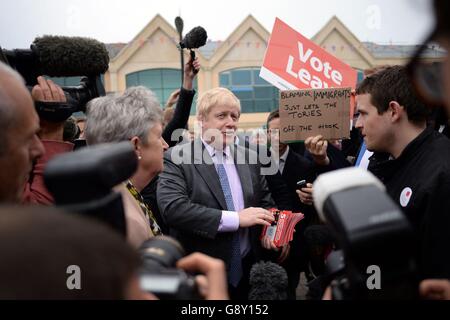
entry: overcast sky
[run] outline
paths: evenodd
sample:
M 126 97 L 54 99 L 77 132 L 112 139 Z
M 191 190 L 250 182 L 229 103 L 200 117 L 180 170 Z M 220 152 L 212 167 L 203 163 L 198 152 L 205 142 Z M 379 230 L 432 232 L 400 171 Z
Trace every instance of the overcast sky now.
M 174 17 L 181 14 L 185 25 L 184 34 L 199 24 L 206 29 L 210 40 L 225 40 L 230 34 L 250 13 L 270 32 L 276 17 L 281 19 L 308 38 L 314 36 L 334 14 L 362 41 L 370 41 L 382 44 L 419 44 L 433 26 L 429 0 L 271 0 L 193 0 L 189 1 L 173 0 L 20 0 L 5 1 L 1 0 L 0 5 L 0 46 L 8 49 L 29 47 L 35 37 L 45 35 L 61 35 L 91 37 L 106 43 L 131 41 L 157 13 L 174 26 Z

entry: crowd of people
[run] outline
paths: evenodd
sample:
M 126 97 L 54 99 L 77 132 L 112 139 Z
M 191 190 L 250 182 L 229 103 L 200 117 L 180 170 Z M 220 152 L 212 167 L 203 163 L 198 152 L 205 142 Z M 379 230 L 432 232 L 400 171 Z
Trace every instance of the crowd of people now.
M 285 268 L 288 280 L 286 295 L 294 300 L 302 272 L 310 283 L 325 272 L 326 258 L 338 245 L 328 227 L 318 219 L 313 196 L 314 181 L 320 174 L 354 165 L 361 143 L 372 153 L 367 169 L 385 184 L 387 194 L 397 203 L 412 226 L 415 240 L 412 244 L 420 285 L 417 289 L 423 299 L 450 299 L 450 257 L 445 248 L 450 242 L 450 141 L 432 122 L 433 105 L 439 104 L 450 112 L 450 66 L 447 60 L 438 64 L 441 78 L 430 84 L 427 72 L 435 72 L 436 66 L 421 63 L 420 50 L 407 66 L 385 66 L 369 72 L 356 88 L 356 114 L 352 139 L 347 141 L 327 141 L 321 136 L 310 137 L 302 144 L 287 144 L 280 141 L 280 114 L 276 109 L 266 118 L 267 138 L 264 144 L 237 134 L 241 112 L 240 101 L 230 90 L 218 87 L 202 93 L 196 103 L 196 117 L 201 130 L 193 139 L 182 135 L 173 140 L 175 130 L 185 130 L 195 94 L 192 83 L 201 67 L 197 59 L 185 63 L 182 87 L 172 94 L 164 112 L 151 88 L 132 87 L 122 92 L 96 98 L 88 103 L 81 136 L 88 145 L 129 141 L 135 153 L 138 165 L 134 174 L 115 187 L 114 191 L 121 194 L 126 225 L 126 239 L 99 222 L 82 216 L 68 214 L 56 207 L 54 198 L 45 185 L 44 173 L 47 163 L 59 155 L 72 152 L 81 133 L 75 120 L 54 122 L 35 112 L 34 102 L 65 103 L 67 98 L 62 88 L 43 76 L 37 77 L 37 85 L 29 92 L 20 74 L 0 61 L 0 182 L 0 253 L 3 262 L 0 271 L 0 299 L 156 299 L 153 294 L 142 289 L 139 282 L 140 258 L 137 251 L 145 241 L 161 235 L 171 236 L 179 241 L 188 255 L 177 262 L 177 268 L 202 274 L 197 279 L 200 294 L 206 299 L 248 299 L 251 268 L 258 261 L 271 261 Z M 305 218 L 296 225 L 292 242 L 280 248 L 267 236 L 261 237 L 262 227 L 274 225 L 276 218 L 271 208 L 303 213 Z M 450 25 L 446 19 L 450 6 L 446 1 L 434 0 L 437 25 L 427 42 L 437 42 L 450 51 Z M 81 290 L 69 289 L 67 268 L 74 265 L 82 269 Z M 325 285 L 309 295 L 310 299 L 333 299 Z M 325 235 L 319 245 L 311 239 L 311 234 Z

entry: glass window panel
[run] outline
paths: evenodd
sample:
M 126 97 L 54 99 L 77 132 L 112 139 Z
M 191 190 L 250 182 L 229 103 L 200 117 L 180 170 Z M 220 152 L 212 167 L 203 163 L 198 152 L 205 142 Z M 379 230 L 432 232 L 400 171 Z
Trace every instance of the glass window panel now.
M 162 69 L 162 71 L 163 87 L 167 88 L 168 87 L 179 88 L 181 85 L 181 72 L 180 70 L 170 69 Z
M 257 99 L 273 99 L 273 88 L 268 86 L 265 87 L 261 86 L 256 86 L 254 87 L 255 97 Z
M 254 101 L 252 100 L 240 100 L 241 104 L 241 109 L 242 113 L 250 113 L 254 112 Z
M 273 106 L 275 105 L 274 100 L 270 99 L 271 100 L 255 100 L 255 111 L 258 112 L 268 112 L 276 108 Z
M 240 100 L 245 99 L 253 99 L 253 88 L 251 87 L 232 87 L 231 90 Z
M 139 85 L 138 77 L 138 73 L 133 73 L 126 75 L 126 86 L 129 87 L 135 86 Z
M 151 89 L 162 88 L 161 78 L 161 74 L 160 70 L 147 70 L 139 72 L 139 79 L 140 85 L 146 86 L 146 87 Z
M 259 76 L 260 70 L 261 69 L 255 69 L 254 68 L 253 73 L 254 84 L 259 85 L 270 85 L 270 84 Z
M 362 71 L 358 71 L 357 76 L 357 83 L 360 83 L 364 78 L 364 73 Z
M 44 78 L 50 79 L 56 84 L 60 86 L 77 86 L 79 85 L 81 81 L 81 77 L 80 76 L 76 76 L 74 77 L 46 77 Z
M 273 93 L 273 97 L 278 100 L 279 96 L 279 89 L 273 86 L 272 85 Z
M 224 87 L 228 87 L 240 100 L 242 105 L 242 112 L 266 112 L 276 108 L 278 108 L 278 100 L 279 90 L 263 79 L 259 77 L 260 68 L 243 68 L 241 69 L 236 69 L 227 71 L 220 73 L 219 77 L 220 85 Z
M 221 73 L 220 76 L 220 86 L 229 86 L 230 84 L 230 75 L 227 71 L 227 73 Z
M 251 75 L 251 71 L 249 70 L 233 70 L 231 73 L 232 85 L 248 85 L 252 84 Z
M 175 91 L 175 89 L 171 89 L 172 88 L 168 89 L 163 89 L 163 100 L 160 102 L 164 105 L 162 106 L 165 106 L 169 98 L 173 91 Z M 174 104 L 173 106 L 175 106 Z
M 164 101 L 163 98 L 163 90 L 161 89 L 151 89 L 155 94 L 157 97 L 159 102 L 162 103 Z
M 196 113 L 196 104 L 197 103 L 193 102 L 190 112 L 190 115 L 195 115 Z M 196 101 L 196 98 L 194 98 L 194 101 Z

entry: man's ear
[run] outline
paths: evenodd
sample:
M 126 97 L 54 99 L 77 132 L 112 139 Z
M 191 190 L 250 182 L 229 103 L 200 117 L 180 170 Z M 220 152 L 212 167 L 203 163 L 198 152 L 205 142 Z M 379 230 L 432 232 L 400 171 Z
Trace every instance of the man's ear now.
M 390 112 L 391 116 L 391 122 L 398 122 L 406 113 L 406 111 L 403 106 L 402 106 L 396 101 L 392 101 L 389 103 L 389 107 L 388 112 Z

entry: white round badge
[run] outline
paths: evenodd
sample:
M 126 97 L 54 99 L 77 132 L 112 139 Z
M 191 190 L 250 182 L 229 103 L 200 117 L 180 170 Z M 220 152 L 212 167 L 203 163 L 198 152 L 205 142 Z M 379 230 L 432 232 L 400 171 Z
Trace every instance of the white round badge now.
M 401 192 L 400 199 L 400 204 L 402 207 L 406 207 L 408 204 L 410 200 L 412 195 L 412 191 L 411 188 L 407 187 Z

